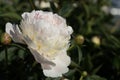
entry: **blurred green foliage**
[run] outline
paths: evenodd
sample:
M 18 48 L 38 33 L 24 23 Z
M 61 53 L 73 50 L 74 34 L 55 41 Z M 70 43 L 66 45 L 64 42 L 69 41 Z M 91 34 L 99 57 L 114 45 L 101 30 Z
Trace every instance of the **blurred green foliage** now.
M 34 59 L 32 55 L 29 50 L 28 50 L 26 45 L 18 44 L 17 44 L 13 42 L 12 43 L 8 45 L 4 45 L 0 42 L 0 80 L 63 80 L 66 78 L 70 80 L 120 80 L 120 28 L 117 26 L 115 26 L 117 22 L 115 23 L 112 22 L 113 16 L 108 13 L 106 13 L 101 9 L 103 5 L 110 6 L 110 0 L 43 0 L 50 3 L 50 7 L 44 7 L 46 8 L 41 7 L 41 4 L 42 0 L 0 0 L 0 37 L 5 30 L 5 26 L 6 22 L 19 23 L 21 19 L 21 15 L 23 12 L 32 11 L 33 9 L 38 10 L 51 11 L 57 13 L 65 18 L 66 18 L 68 24 L 73 27 L 74 32 L 72 36 L 71 43 L 71 45 L 68 51 L 68 55 L 70 56 L 72 60 L 71 64 L 68 69 L 70 69 L 68 73 L 64 74 L 62 78 L 48 78 L 43 75 L 41 67 Z M 84 39 L 82 43 L 83 44 L 77 44 L 81 42 L 77 42 L 76 37 L 80 35 L 82 35 L 83 39 Z M 91 39 L 97 36 L 97 39 L 93 40 Z

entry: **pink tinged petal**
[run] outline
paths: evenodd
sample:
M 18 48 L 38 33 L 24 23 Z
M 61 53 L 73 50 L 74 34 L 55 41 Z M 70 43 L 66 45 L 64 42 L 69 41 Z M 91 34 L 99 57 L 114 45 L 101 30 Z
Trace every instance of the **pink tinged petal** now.
M 6 33 L 8 33 L 11 37 L 13 40 L 14 41 L 18 43 L 24 43 L 23 40 L 21 32 L 19 28 L 17 27 L 19 26 L 12 25 L 12 24 L 8 22 L 7 24 L 6 22 Z
M 44 74 L 49 77 L 61 77 L 62 75 L 63 74 L 67 72 L 68 72 L 69 68 L 68 70 L 68 66 L 70 63 L 70 58 L 71 57 L 67 56 L 66 52 L 64 53 L 62 53 L 56 56 L 55 59 L 56 60 L 52 60 L 56 65 L 55 66 L 51 66 L 51 69 L 47 70 L 48 69 L 43 69 Z

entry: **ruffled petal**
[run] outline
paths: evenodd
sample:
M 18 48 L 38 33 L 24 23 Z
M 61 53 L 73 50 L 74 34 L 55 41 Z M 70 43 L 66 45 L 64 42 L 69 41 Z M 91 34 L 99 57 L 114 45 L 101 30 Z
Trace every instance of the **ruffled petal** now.
M 25 12 L 21 15 L 24 20 L 28 19 L 29 15 L 29 13 L 27 12 Z
M 6 22 L 6 33 L 8 33 L 10 35 L 14 42 L 20 43 L 24 43 L 23 40 L 23 39 L 20 29 L 17 27 L 19 26 L 13 25 L 12 24 L 8 22 L 7 24 Z
M 43 69 L 51 69 L 51 65 L 54 66 L 56 65 L 51 61 L 50 61 L 45 58 L 43 57 L 45 56 L 39 55 L 41 54 L 36 51 L 38 50 L 35 50 L 29 47 L 29 48 L 33 55 L 35 59 L 38 63 L 41 63 Z
M 12 24 L 8 22 L 7 24 L 6 22 L 6 28 L 5 28 L 7 33 L 12 37 L 13 37 L 11 34 L 12 31 L 14 34 L 13 25 Z
M 68 72 L 69 68 L 68 70 L 68 66 L 70 63 L 70 58 L 71 57 L 67 56 L 66 52 L 62 53 L 60 53 L 60 54 L 56 56 L 54 60 L 51 61 L 56 64 L 55 66 L 51 66 L 51 69 L 43 69 L 44 74 L 49 77 L 61 77 L 62 75 L 63 74 L 67 72 Z

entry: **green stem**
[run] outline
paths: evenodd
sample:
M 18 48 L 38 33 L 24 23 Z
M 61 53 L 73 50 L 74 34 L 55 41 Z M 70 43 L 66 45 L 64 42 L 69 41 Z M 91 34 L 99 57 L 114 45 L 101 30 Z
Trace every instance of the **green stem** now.
M 5 70 L 6 76 L 6 80 L 8 80 L 8 50 L 6 44 L 5 47 L 5 66 L 6 72 Z
M 81 76 L 79 80 L 83 80 L 83 76 Z
M 71 50 L 75 47 L 75 45 L 71 45 L 67 51 L 69 52 Z
M 29 0 L 30 4 L 33 10 L 34 8 L 35 10 L 35 6 L 32 0 Z
M 80 72 L 82 72 L 80 70 L 83 70 L 80 66 L 73 61 L 71 61 L 71 66 L 78 68 Z
M 52 1 L 49 1 L 50 5 L 50 11 L 53 12 L 52 5 Z
M 11 44 L 9 45 L 17 47 L 25 51 L 26 49 L 16 44 Z
M 5 46 L 5 57 L 6 69 L 8 65 L 8 53 L 7 46 Z
M 35 60 L 34 63 L 33 62 L 32 67 L 36 67 L 35 66 L 37 63 Z

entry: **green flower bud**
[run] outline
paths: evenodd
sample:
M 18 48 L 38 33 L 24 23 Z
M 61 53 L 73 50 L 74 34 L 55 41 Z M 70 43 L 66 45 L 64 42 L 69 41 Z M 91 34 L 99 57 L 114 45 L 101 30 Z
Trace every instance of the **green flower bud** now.
M 83 71 L 82 74 L 83 77 L 86 77 L 88 75 L 87 71 Z
M 80 35 L 79 35 L 77 36 L 76 36 L 75 40 L 77 44 L 81 45 L 82 44 L 84 43 L 84 36 Z
M 1 37 L 1 43 L 5 45 L 7 45 L 11 43 L 11 36 L 10 38 L 9 34 L 5 33 L 3 33 Z

